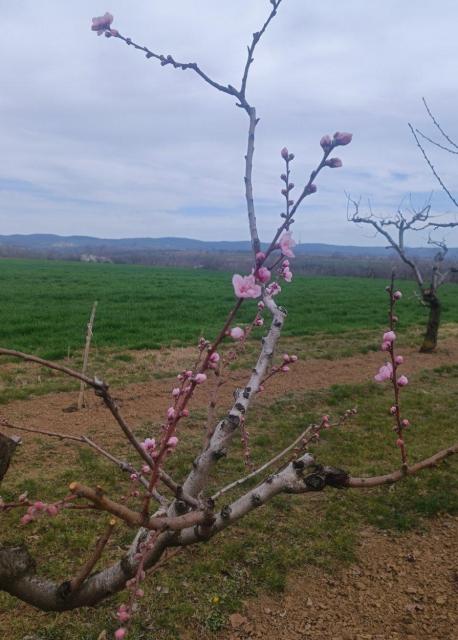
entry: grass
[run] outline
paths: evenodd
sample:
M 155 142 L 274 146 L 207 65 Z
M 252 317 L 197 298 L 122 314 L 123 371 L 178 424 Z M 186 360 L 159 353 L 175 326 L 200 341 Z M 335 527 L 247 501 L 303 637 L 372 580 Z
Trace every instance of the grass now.
M 129 638 L 167 640 L 181 638 L 184 629 L 194 628 L 195 636 L 210 637 L 226 625 L 228 615 L 240 607 L 243 600 L 262 589 L 275 592 L 283 589 L 287 573 L 308 563 L 332 571 L 355 558 L 359 528 L 369 525 L 396 531 L 405 531 L 422 525 L 423 519 L 444 512 L 458 514 L 458 460 L 450 459 L 437 468 L 393 486 L 366 491 L 327 490 L 323 493 L 278 497 L 208 543 L 187 549 L 147 582 L 146 595 Z M 254 464 L 259 464 L 292 440 L 305 426 L 326 411 L 335 416 L 357 403 L 359 414 L 342 429 L 327 432 L 313 451 L 319 461 L 351 470 L 353 475 L 376 474 L 397 467 L 399 462 L 388 410 L 392 398 L 388 387 L 368 383 L 361 385 L 337 385 L 318 391 L 286 395 L 269 407 L 258 405 L 250 415 L 250 433 Z M 7 500 L 23 490 L 44 499 L 64 495 L 66 485 L 76 477 L 90 478 L 92 484 L 101 484 L 111 494 L 120 493 L 126 484 L 120 474 L 89 450 L 79 449 L 70 457 L 65 453 L 70 448 L 59 442 L 38 441 L 41 448 L 32 459 L 24 447 L 15 458 L 14 471 L 7 476 L 2 487 L 3 498 Z M 403 411 L 412 423 L 406 439 L 411 460 L 417 460 L 452 442 L 456 434 L 452 419 L 458 372 L 456 364 L 416 375 L 403 393 Z M 12 513 L 3 516 L 2 540 L 11 542 L 24 536 L 26 542 L 40 557 L 40 570 L 56 580 L 69 576 L 103 527 L 104 516 L 89 517 L 82 511 L 77 514 L 65 513 L 53 520 L 38 522 L 15 534 L 13 526 L 20 514 Z M 8 624 L 10 640 L 21 640 L 26 633 L 35 633 L 37 640 L 96 640 L 103 628 L 111 632 L 115 627 L 113 612 L 122 594 L 92 610 L 60 614 L 39 614 L 4 594 L 0 594 L 0 626 Z M 198 448 L 201 427 L 198 415 L 189 422 L 180 455 L 170 459 L 171 472 L 178 477 L 183 476 Z M 211 488 L 219 486 L 244 472 L 239 442 L 235 442 L 230 456 L 220 462 Z M 121 528 L 108 547 L 108 558 L 117 556 L 129 541 L 131 533 Z M 66 464 L 49 464 L 46 478 L 38 478 L 44 460 L 58 460 L 60 454 Z M 119 452 L 123 446 L 115 437 L 112 448 Z
M 130 265 L 92 264 L 34 260 L 0 259 L 0 289 L 3 295 L 0 310 L 0 345 L 33 353 L 52 359 L 59 359 L 80 352 L 84 344 L 85 328 L 94 299 L 99 301 L 94 332 L 94 347 L 99 348 L 136 349 L 156 349 L 164 346 L 193 344 L 201 333 L 209 337 L 216 333 L 234 301 L 230 274 L 193 269 L 157 268 Z M 309 336 L 322 333 L 338 336 L 341 332 L 367 330 L 383 326 L 386 318 L 385 281 L 374 279 L 327 277 L 298 277 L 289 285 L 285 285 L 279 300 L 287 308 L 292 308 L 285 329 L 284 336 Z M 413 283 L 403 282 L 404 299 L 401 329 L 425 324 L 426 312 L 419 304 L 415 296 Z M 443 287 L 444 322 L 453 321 L 458 317 L 457 285 L 450 284 Z M 254 304 L 251 300 L 241 309 L 240 322 L 247 321 L 254 315 Z

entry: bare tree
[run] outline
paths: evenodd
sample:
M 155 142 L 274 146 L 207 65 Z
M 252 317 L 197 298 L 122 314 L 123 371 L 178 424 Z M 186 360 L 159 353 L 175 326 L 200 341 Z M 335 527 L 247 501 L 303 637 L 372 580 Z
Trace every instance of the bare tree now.
M 424 268 L 408 249 L 406 245 L 406 234 L 412 232 L 419 232 L 424 231 L 433 232 L 439 229 L 453 228 L 458 226 L 458 221 L 442 222 L 432 215 L 430 203 L 420 210 L 411 209 L 406 211 L 399 208 L 395 216 L 377 216 L 370 207 L 368 215 L 360 215 L 360 202 L 348 198 L 347 219 L 355 224 L 364 224 L 372 226 L 378 234 L 385 238 L 403 262 L 410 268 L 418 286 L 421 301 L 429 310 L 426 329 L 420 351 L 424 353 L 430 353 L 436 349 L 441 317 L 441 305 L 438 290 L 452 272 L 457 270 L 453 267 L 444 270 L 444 263 L 448 250 L 445 240 L 434 240 L 430 233 L 428 239 L 428 244 L 437 248 L 426 273 Z
M 294 156 L 285 148 L 280 152 L 286 169 L 281 177 L 285 202 L 280 224 L 267 250 L 261 251 L 255 216 L 252 177 L 255 129 L 258 122 L 256 111 L 246 97 L 247 82 L 256 46 L 277 12 L 282 0 L 269 0 L 272 7 L 262 28 L 253 35 L 239 88 L 214 81 L 195 63 L 182 63 L 137 44 L 111 27 L 111 14 L 93 20 L 93 30 L 120 40 L 166 66 L 192 71 L 213 88 L 236 99 L 237 105 L 247 114 L 249 122 L 245 172 L 245 190 L 250 233 L 254 253 L 252 274 L 246 276 L 234 275 L 233 282 L 236 301 L 214 340 L 200 339 L 195 363 L 192 369 L 181 371 L 159 434 L 142 442 L 124 417 L 106 382 L 36 356 L 4 348 L 0 348 L 0 356 L 24 360 L 60 372 L 89 386 L 102 401 L 126 439 L 126 459 L 121 459 L 84 435 L 72 435 L 15 424 L 5 416 L 0 423 L 5 428 L 61 439 L 92 448 L 128 476 L 127 499 L 109 497 L 101 487 L 91 487 L 81 482 L 72 482 L 64 499 L 52 504 L 22 496 L 12 502 L 0 504 L 0 511 L 26 511 L 20 521 L 25 525 L 38 517 L 58 515 L 63 509 L 73 509 L 74 513 L 104 511 L 135 530 L 129 550 L 117 562 L 94 573 L 93 569 L 102 556 L 115 524 L 110 519 L 76 574 L 58 583 L 38 574 L 35 561 L 23 545 L 0 546 L 0 588 L 40 609 L 59 611 L 94 605 L 127 586 L 130 596 L 116 613 L 121 625 L 114 635 L 117 640 L 125 638 L 135 599 L 143 594 L 140 585 L 146 572 L 158 566 L 166 551 L 209 540 L 221 531 L 277 495 L 300 494 L 331 488 L 364 488 L 393 483 L 434 465 L 458 451 L 458 443 L 416 463 L 408 464 L 404 433 L 409 421 L 401 416 L 400 393 L 409 380 L 397 372 L 403 358 L 395 354 L 394 307 L 400 297 L 392 285 L 388 289 L 390 304 L 390 327 L 383 337 L 383 349 L 390 354 L 391 364 L 382 366 L 376 381 L 391 380 L 394 396 L 396 443 L 401 452 L 400 468 L 381 476 L 365 478 L 352 477 L 349 472 L 316 462 L 307 450 L 310 443 L 317 440 L 321 430 L 341 425 L 355 413 L 351 408 L 333 424 L 327 415 L 300 433 L 291 444 L 258 468 L 211 493 L 208 486 L 219 460 L 228 454 L 234 435 L 241 434 L 246 456 L 250 457 L 245 424 L 253 401 L 274 376 L 286 374 L 298 358 L 284 353 L 277 365 L 273 360 L 287 312 L 275 302 L 275 296 L 292 277 L 288 258 L 294 257 L 294 242 L 290 229 L 302 200 L 316 191 L 315 180 L 323 169 L 341 167 L 341 159 L 329 157 L 333 149 L 351 142 L 351 134 L 339 132 L 321 139 L 321 159 L 309 176 L 296 199 L 292 198 L 291 166 Z M 209 401 L 209 418 L 201 449 L 183 480 L 175 480 L 166 470 L 169 455 L 178 455 L 179 425 L 189 414 L 189 406 L 197 388 L 206 384 L 213 374 L 216 379 Z M 262 339 L 258 356 L 242 389 L 234 390 L 234 403 L 222 419 L 217 422 L 214 412 L 220 382 L 230 362 L 237 358 L 252 328 L 262 325 L 264 312 L 271 316 L 270 326 Z M 240 307 L 251 299 L 259 299 L 250 324 L 244 328 L 233 325 Z M 234 498 L 226 497 L 232 491 L 259 475 L 258 485 Z M 8 443 L 0 451 L 5 451 L 5 461 L 0 461 L 0 467 L 6 469 L 10 461 L 11 448 Z M 135 464 L 128 459 L 128 454 L 137 456 Z

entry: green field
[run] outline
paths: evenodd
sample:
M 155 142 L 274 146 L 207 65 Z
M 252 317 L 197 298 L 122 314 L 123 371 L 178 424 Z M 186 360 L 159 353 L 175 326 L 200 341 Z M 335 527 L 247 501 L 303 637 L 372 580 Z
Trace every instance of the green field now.
M 38 354 L 50 358 L 59 358 L 80 350 L 84 341 L 85 327 L 94 300 L 99 300 L 94 337 L 94 346 L 135 349 L 192 344 L 201 333 L 210 338 L 215 334 L 234 301 L 230 273 L 192 269 L 158 268 L 129 265 L 110 265 L 31 260 L 1 259 L 0 264 L 0 345 Z M 376 328 L 385 324 L 386 312 L 385 280 L 339 277 L 296 277 L 290 285 L 285 285 L 278 300 L 290 311 L 284 332 L 284 336 L 298 336 L 319 333 L 338 334 L 345 331 Z M 414 294 L 414 283 L 400 282 L 404 297 L 400 328 L 424 323 L 426 314 Z M 444 322 L 458 322 L 458 286 L 450 284 L 443 287 Z M 239 321 L 248 321 L 254 314 L 255 304 L 250 300 L 242 309 Z

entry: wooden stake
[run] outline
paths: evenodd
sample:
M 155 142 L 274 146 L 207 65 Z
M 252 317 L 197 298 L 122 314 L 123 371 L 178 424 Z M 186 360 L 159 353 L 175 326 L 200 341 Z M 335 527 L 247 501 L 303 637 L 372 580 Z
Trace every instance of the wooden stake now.
M 87 328 L 86 340 L 83 358 L 83 363 L 82 374 L 85 375 L 87 369 L 89 357 L 89 353 L 91 341 L 93 333 L 93 326 L 98 302 L 96 300 L 93 305 L 89 321 Z M 84 381 L 81 381 L 78 402 L 77 407 L 79 411 L 86 406 L 85 399 L 85 385 Z

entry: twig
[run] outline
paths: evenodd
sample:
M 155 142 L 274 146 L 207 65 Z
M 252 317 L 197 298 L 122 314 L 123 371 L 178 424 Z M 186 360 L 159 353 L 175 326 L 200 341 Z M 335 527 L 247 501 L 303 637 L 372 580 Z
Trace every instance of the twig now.
M 113 518 L 111 518 L 102 536 L 98 539 L 94 550 L 92 554 L 80 569 L 78 573 L 70 582 L 69 588 L 70 592 L 74 592 L 78 590 L 85 580 L 91 574 L 92 570 L 100 558 L 107 543 L 113 531 L 117 521 Z

